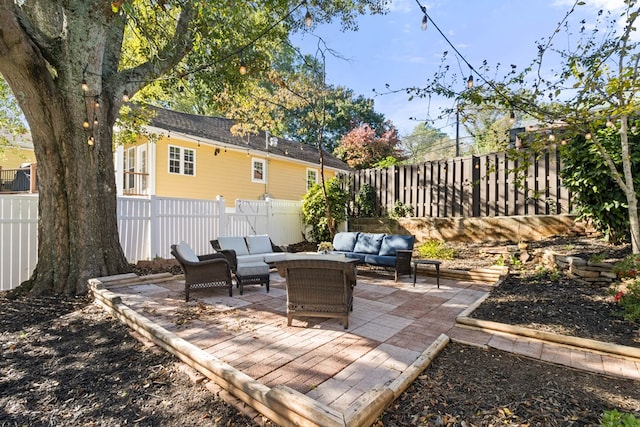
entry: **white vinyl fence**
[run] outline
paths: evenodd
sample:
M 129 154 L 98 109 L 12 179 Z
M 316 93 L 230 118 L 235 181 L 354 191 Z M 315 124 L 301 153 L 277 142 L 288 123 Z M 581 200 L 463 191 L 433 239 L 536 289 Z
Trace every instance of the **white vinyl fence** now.
M 20 283 L 29 278 L 37 262 L 37 232 L 38 210 L 38 194 L 0 195 L 0 291 L 8 290 L 16 287 Z
M 210 240 L 223 236 L 243 236 L 255 234 L 268 234 L 274 243 L 280 245 L 296 243 L 303 239 L 303 228 L 300 201 L 276 200 L 255 201 L 238 200 L 233 208 L 227 209 L 224 200 L 200 200 L 157 197 L 123 197 L 118 197 L 117 213 L 120 242 L 128 261 L 132 263 L 155 258 L 171 258 L 170 245 L 185 240 L 198 254 L 211 253 Z M 16 287 L 23 281 L 29 278 L 37 262 L 37 227 L 38 195 L 0 195 L 0 290 L 8 290 Z

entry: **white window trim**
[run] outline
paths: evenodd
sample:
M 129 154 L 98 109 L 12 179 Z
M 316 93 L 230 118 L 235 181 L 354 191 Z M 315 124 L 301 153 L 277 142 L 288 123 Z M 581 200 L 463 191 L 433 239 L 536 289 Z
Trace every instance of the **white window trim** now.
M 305 173 L 305 177 L 306 185 L 307 190 L 311 188 L 309 180 L 309 172 L 314 172 L 315 174 L 315 182 L 313 182 L 313 184 L 317 184 L 318 183 L 319 175 L 318 170 L 314 168 L 307 168 Z
M 267 163 L 265 159 L 256 158 L 252 158 L 251 161 L 251 182 L 256 183 L 266 183 L 267 181 Z M 257 162 L 262 164 L 263 178 L 261 179 L 257 179 L 253 176 L 255 171 L 254 166 Z
M 192 176 L 196 176 L 196 150 L 191 148 L 183 147 L 175 145 L 168 145 L 167 152 L 167 173 L 175 175 Z M 185 169 L 184 154 L 185 150 L 190 150 L 193 154 L 193 174 L 184 174 Z M 171 148 L 175 148 L 179 150 L 179 166 L 180 172 L 171 172 Z

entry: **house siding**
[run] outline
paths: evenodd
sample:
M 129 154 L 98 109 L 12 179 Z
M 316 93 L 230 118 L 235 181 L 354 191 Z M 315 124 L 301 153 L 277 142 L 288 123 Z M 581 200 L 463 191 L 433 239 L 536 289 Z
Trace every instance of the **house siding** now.
M 156 144 L 156 192 L 157 196 L 203 199 L 210 199 L 220 195 L 229 201 L 240 199 L 256 200 L 262 198 L 266 194 L 275 199 L 300 200 L 306 193 L 306 172 L 308 167 L 320 169 L 318 165 L 310 165 L 299 162 L 289 162 L 283 159 L 272 157 L 263 152 L 249 152 L 231 148 L 218 147 L 207 144 L 170 137 L 163 137 Z M 195 172 L 193 176 L 169 173 L 168 156 L 170 145 L 195 150 Z M 252 159 L 266 160 L 266 183 L 252 182 Z M 336 175 L 334 171 L 327 170 L 325 175 L 327 179 Z M 220 151 L 215 155 L 216 147 Z
M 0 150 L 0 167 L 10 169 L 19 168 L 21 164 L 26 163 L 35 163 L 35 154 L 33 150 L 34 149 L 30 149 L 18 147 L 5 147 Z

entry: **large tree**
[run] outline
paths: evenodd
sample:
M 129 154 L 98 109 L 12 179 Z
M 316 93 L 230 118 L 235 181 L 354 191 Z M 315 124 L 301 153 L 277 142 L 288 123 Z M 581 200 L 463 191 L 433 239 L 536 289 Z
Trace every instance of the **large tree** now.
M 402 161 L 404 157 L 399 146 L 400 141 L 396 129 L 392 127 L 381 136 L 378 137 L 375 130 L 366 125 L 362 125 L 354 129 L 342 138 L 340 144 L 334 152 L 336 156 L 344 161 L 351 167 L 358 169 L 364 169 L 374 167 L 378 163 L 388 158 L 394 158 Z
M 409 163 L 419 163 L 453 157 L 455 156 L 455 141 L 450 138 L 448 134 L 434 127 L 428 123 L 422 123 L 415 126 L 411 134 L 407 135 L 402 138 L 401 144 Z
M 384 115 L 375 111 L 373 99 L 358 95 L 348 88 L 326 84 L 324 77 L 324 55 L 334 54 L 332 50 L 322 44 L 320 39 L 316 57 L 309 55 L 301 55 L 294 47 L 285 47 L 275 59 L 268 79 L 250 82 L 241 89 L 229 88 L 223 92 L 203 97 L 193 104 L 198 111 L 205 111 L 209 114 L 226 116 L 244 122 L 259 123 L 263 127 L 255 130 L 267 130 L 276 135 L 309 144 L 315 144 L 317 140 L 317 128 L 311 124 L 316 122 L 318 106 L 321 91 L 324 126 L 323 127 L 323 145 L 328 152 L 332 152 L 338 145 L 341 138 L 357 126 L 366 125 L 374 129 L 380 137 L 391 125 Z M 182 96 L 173 98 L 178 101 L 175 105 L 179 108 L 188 106 L 181 102 Z
M 290 32 L 302 27 L 305 13 L 309 11 L 315 22 L 325 22 L 339 15 L 345 27 L 353 27 L 355 16 L 368 10 L 379 12 L 386 2 L 363 0 L 348 2 L 303 2 L 279 0 L 220 2 L 196 0 L 166 0 L 157 2 L 86 0 L 0 0 L 0 70 L 18 102 L 30 129 L 37 161 L 39 190 L 38 263 L 31 278 L 19 288 L 32 293 L 78 294 L 86 292 L 87 278 L 125 272 L 129 268 L 119 243 L 116 219 L 116 193 L 112 152 L 113 128 L 123 102 L 151 83 L 161 81 L 167 87 L 206 81 L 220 89 L 238 83 L 242 76 L 230 72 L 246 62 L 254 75 L 268 69 L 272 50 L 285 40 Z M 122 50 L 125 37 L 138 40 L 136 50 Z

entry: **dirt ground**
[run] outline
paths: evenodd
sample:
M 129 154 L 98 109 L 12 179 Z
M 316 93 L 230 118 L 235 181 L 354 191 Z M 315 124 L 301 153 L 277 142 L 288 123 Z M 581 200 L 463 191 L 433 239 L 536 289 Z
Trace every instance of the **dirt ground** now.
M 145 347 L 130 335 L 128 329 L 105 314 L 86 299 L 62 300 L 47 298 L 9 300 L 2 294 L 0 301 L 0 426 L 174 426 L 251 426 L 262 420 L 252 420 L 200 384 L 192 383 L 175 358 L 157 349 Z M 376 422 L 375 426 L 498 426 L 596 426 L 603 411 L 614 408 L 640 416 L 640 383 L 578 371 L 494 350 L 486 350 L 451 343 L 413 384 Z M 534 265 L 520 267 L 473 313 L 474 317 L 640 347 L 639 325 L 625 322 L 620 318 L 618 309 L 602 288 L 591 288 L 574 281 L 533 273 Z M 593 239 L 574 238 L 532 243 L 532 247 L 551 247 L 560 252 L 586 255 L 604 252 L 606 259 L 620 259 L 629 249 L 613 247 Z M 487 245 L 459 245 L 457 259 L 444 264 L 449 268 L 489 265 L 495 262 L 495 251 L 486 251 Z

